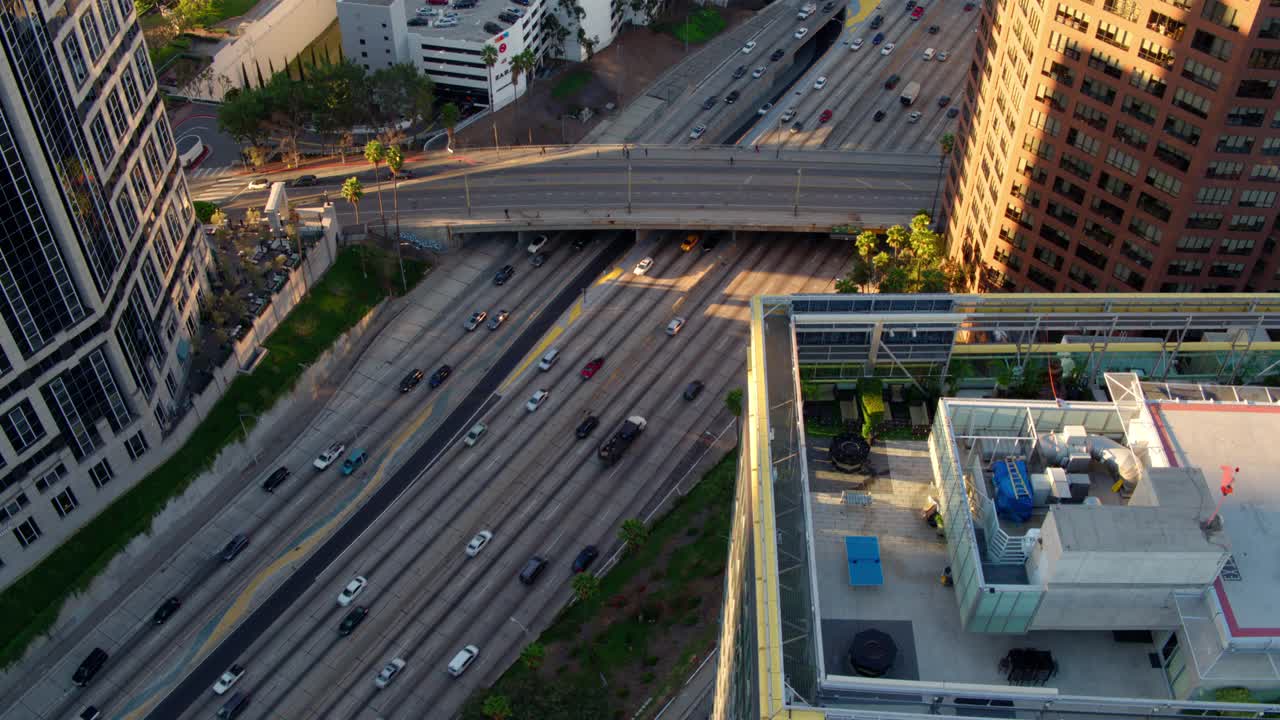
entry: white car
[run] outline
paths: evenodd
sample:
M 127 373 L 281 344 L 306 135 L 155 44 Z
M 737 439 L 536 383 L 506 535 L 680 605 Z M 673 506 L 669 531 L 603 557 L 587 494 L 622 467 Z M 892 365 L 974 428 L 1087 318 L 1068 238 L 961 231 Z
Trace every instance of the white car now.
M 857 51 L 861 49 L 864 43 L 864 39 L 860 37 L 855 39 L 851 42 L 850 47 L 851 51 Z
M 213 686 L 213 693 L 220 695 L 224 694 L 233 686 L 234 686 L 243 675 L 245 670 L 242 666 L 234 664 L 224 672 Z
M 468 557 L 474 557 L 478 555 L 480 551 L 484 548 L 493 537 L 493 533 L 488 530 L 482 530 L 473 537 L 466 547 L 466 553 Z
M 918 111 L 912 111 L 909 116 L 908 122 L 913 124 L 919 122 L 922 116 L 922 113 Z
M 703 136 L 707 129 L 706 125 L 700 124 L 693 127 L 688 138 L 692 139 L 697 139 Z
M 827 76 L 819 76 L 815 81 L 813 86 L 815 90 L 820 90 L 824 88 L 827 83 Z
M 754 50 L 757 45 L 756 41 L 753 40 L 749 41 L 742 47 L 741 52 L 744 54 L 750 54 Z
M 781 122 L 789 122 L 794 119 L 797 113 L 796 108 L 791 107 L 784 112 L 780 118 Z
M 448 28 L 457 26 L 459 23 L 458 19 L 454 18 L 442 18 L 434 24 L 434 27 L 439 28 Z
M 313 461 L 313 466 L 318 470 L 325 470 L 340 458 L 341 458 L 345 450 L 345 445 L 340 443 L 333 443 Z
M 337 597 L 337 602 L 340 607 L 348 607 L 352 602 L 365 588 L 368 582 L 366 578 L 362 576 L 357 576 L 347 584 Z
M 256 177 L 251 180 L 248 185 L 248 189 L 252 190 L 270 188 L 271 182 L 267 177 Z
M 891 43 L 887 43 L 882 47 L 881 52 L 882 55 L 887 56 L 891 54 L 896 46 L 895 43 L 889 42 Z
M 765 74 L 766 70 L 766 66 L 758 66 L 752 73 L 752 78 L 757 79 L 761 77 Z
M 385 689 L 406 665 L 406 661 L 400 658 L 396 658 L 386 664 L 375 678 L 374 683 L 376 688 L 381 689 Z
M 762 116 L 766 115 L 773 109 L 774 105 L 770 102 L 771 103 L 766 103 L 758 109 L 758 115 Z
M 639 276 L 645 275 L 652 266 L 654 261 L 652 257 L 644 257 L 633 269 L 633 274 Z
M 794 38 L 798 39 L 802 39 L 807 35 L 808 31 L 808 27 L 801 27 L 794 32 Z
M 530 255 L 538 254 L 548 241 L 548 236 L 544 234 L 540 234 L 535 239 L 535 240 L 528 245 L 527 250 Z
M 455 677 L 462 675 L 478 656 L 480 651 L 478 647 L 473 645 L 468 645 L 456 654 L 449 663 L 447 670 L 449 674 Z
M 536 391 L 531 397 L 526 404 L 526 408 L 528 412 L 535 412 L 541 404 L 546 400 L 549 395 L 549 390 L 544 388 Z
M 430 17 L 435 15 L 439 12 L 437 9 L 425 6 L 419 8 L 415 11 L 417 15 L 424 17 Z

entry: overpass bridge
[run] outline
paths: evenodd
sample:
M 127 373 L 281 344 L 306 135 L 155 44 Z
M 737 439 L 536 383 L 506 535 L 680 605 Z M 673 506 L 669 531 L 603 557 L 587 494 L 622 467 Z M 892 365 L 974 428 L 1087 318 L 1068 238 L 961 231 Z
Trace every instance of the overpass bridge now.
M 930 210 L 937 200 L 942 170 L 939 155 L 802 150 L 755 152 L 749 148 L 706 146 L 590 146 L 502 148 L 453 154 L 438 152 L 411 167 L 416 177 L 399 182 L 397 204 L 401 231 L 439 240 L 473 232 L 605 229 L 713 229 L 786 232 L 828 232 L 839 226 L 878 228 L 907 221 L 920 210 Z M 289 189 L 290 200 L 302 205 L 323 197 L 334 201 L 344 225 L 355 225 L 355 209 L 335 196 L 343 178 L 357 174 L 366 189 L 359 216 L 366 225 L 377 224 L 375 180 L 365 164 L 358 171 L 338 167 L 315 188 Z M 261 205 L 257 195 L 242 195 L 227 207 Z M 389 218 L 392 213 L 391 190 L 383 175 L 383 202 Z M 326 170 L 302 170 L 292 174 L 322 173 Z

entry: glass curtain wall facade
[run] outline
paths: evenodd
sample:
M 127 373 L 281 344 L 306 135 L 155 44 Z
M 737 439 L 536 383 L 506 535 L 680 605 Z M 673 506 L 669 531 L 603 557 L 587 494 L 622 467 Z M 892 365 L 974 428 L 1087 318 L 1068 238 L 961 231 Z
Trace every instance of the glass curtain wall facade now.
M 162 444 L 185 400 L 183 389 L 203 299 L 208 252 L 200 237 L 169 124 L 131 0 L 38 3 L 33 0 L 0 0 L 0 335 L 0 587 L 17 578 L 124 491 L 157 461 L 152 449 Z

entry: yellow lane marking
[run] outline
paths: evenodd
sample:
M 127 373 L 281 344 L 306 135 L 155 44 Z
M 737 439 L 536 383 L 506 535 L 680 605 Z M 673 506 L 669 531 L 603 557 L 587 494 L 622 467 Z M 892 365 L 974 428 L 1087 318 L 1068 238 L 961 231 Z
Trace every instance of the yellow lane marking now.
M 610 272 L 598 278 L 594 285 L 601 285 L 611 280 L 618 278 L 622 273 L 622 268 L 619 266 L 615 266 Z
M 564 326 L 556 325 L 542 339 L 526 356 L 519 365 L 507 378 L 499 388 L 499 394 L 503 394 L 512 383 L 525 372 L 531 363 L 542 356 L 548 348 L 564 331 Z M 581 300 L 578 300 L 572 310 L 580 311 Z M 570 323 L 575 318 L 571 315 Z

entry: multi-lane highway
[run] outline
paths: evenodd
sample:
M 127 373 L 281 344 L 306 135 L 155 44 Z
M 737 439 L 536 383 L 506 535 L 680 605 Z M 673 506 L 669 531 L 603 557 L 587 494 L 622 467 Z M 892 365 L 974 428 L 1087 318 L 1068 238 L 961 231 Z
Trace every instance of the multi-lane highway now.
M 756 292 L 820 291 L 845 269 L 850 249 L 843 243 L 727 233 L 714 250 L 681 252 L 676 237 L 602 237 L 579 253 L 572 251 L 568 234 L 551 240 L 551 263 L 533 269 L 524 248 L 500 242 L 476 280 L 434 318 L 396 339 L 397 352 L 376 355 L 308 428 L 260 468 L 288 466 L 294 473 L 276 493 L 263 493 L 260 476 L 243 477 L 243 490 L 188 547 L 178 548 L 166 571 L 184 579 L 150 578 L 137 605 L 144 608 L 171 593 L 183 596 L 184 606 L 161 627 L 141 611 L 130 623 L 112 612 L 45 678 L 64 692 L 53 706 L 34 708 L 29 696 L 4 711 L 8 717 L 70 717 L 92 703 L 110 717 L 180 718 L 212 716 L 225 698 L 208 691 L 216 676 L 234 661 L 247 669 L 236 689 L 252 694 L 249 718 L 416 718 L 445 715 L 501 670 L 568 598 L 569 562 L 584 544 L 599 544 L 607 558 L 621 519 L 641 514 L 664 494 L 703 432 L 723 427 L 725 392 L 741 380 L 746 298 Z M 599 442 L 631 413 L 648 417 L 650 426 L 619 464 L 604 469 L 594 456 Z M 334 440 L 369 450 L 372 459 L 351 478 L 309 468 L 313 457 Z M 369 607 L 369 616 L 347 638 L 338 635 L 337 593 L 357 573 L 370 580 L 355 604 Z M 111 659 L 86 690 L 70 688 L 72 669 L 94 645 L 111 651 Z M 447 362 L 455 371 L 439 388 L 398 392 L 399 380 L 413 367 L 433 370 Z M 464 331 L 461 323 L 472 311 L 510 309 L 512 317 L 498 330 Z M 480 660 L 460 679 L 443 672 L 450 657 L 466 643 L 481 647 Z M 520 566 L 534 553 L 550 559 L 550 568 L 529 588 L 516 581 Z M 392 656 L 407 660 L 406 668 L 389 688 L 376 691 L 372 676 Z M 230 563 L 212 559 L 228 536 L 247 531 L 251 545 Z M 476 558 L 467 558 L 462 547 L 481 528 L 495 537 Z M 479 418 L 489 427 L 475 448 L 462 445 L 459 436 Z M 592 437 L 579 441 L 573 431 L 588 413 L 601 419 Z M 551 371 L 538 371 L 536 360 L 551 346 L 562 352 Z M 516 275 L 502 287 L 492 284 L 492 271 L 510 262 Z M 687 383 L 697 378 L 707 387 L 695 402 L 680 397 Z M 551 397 L 532 413 L 524 406 L 535 389 L 548 389 Z M 590 380 L 580 377 L 584 363 L 603 356 L 604 368 Z M 688 322 L 674 338 L 663 329 L 677 313 Z M 643 277 L 630 270 L 645 255 L 655 259 Z

